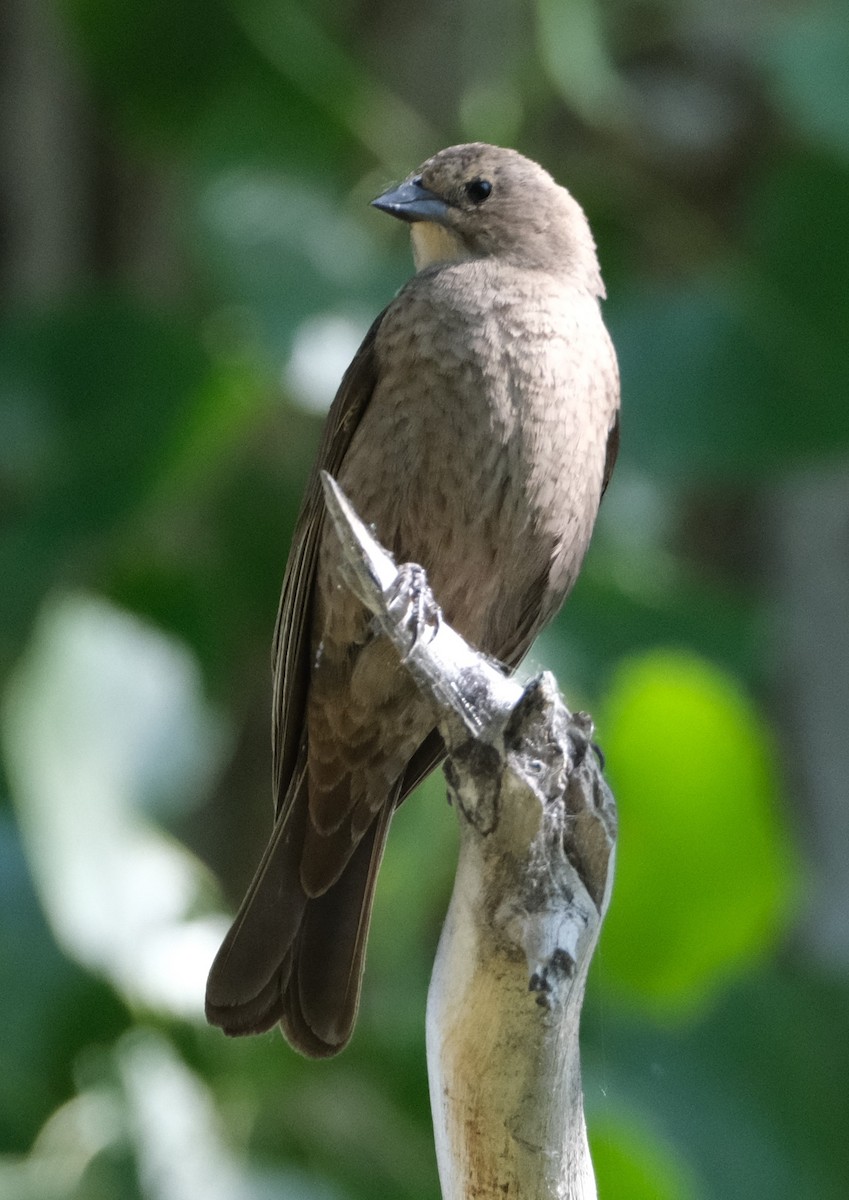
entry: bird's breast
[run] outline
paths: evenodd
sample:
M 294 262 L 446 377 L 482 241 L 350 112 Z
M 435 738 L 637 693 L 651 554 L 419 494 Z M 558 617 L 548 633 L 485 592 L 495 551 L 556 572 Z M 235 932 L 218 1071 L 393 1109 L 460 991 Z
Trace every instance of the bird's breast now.
M 342 469 L 340 482 L 397 557 L 424 565 L 447 618 L 469 640 L 497 654 L 533 588 L 545 590 L 554 572 L 554 586 L 565 593 L 584 556 L 600 496 L 609 417 L 597 366 L 611 354 L 597 305 L 590 297 L 524 287 L 487 292 L 407 288 L 388 311 L 378 335 L 379 381 Z

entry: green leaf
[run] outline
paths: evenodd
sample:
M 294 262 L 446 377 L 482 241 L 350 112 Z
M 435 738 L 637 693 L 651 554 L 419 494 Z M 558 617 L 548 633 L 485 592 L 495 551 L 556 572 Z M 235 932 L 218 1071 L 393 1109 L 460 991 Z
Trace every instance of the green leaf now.
M 24 856 L 21 838 L 8 813 L 0 811 L 0 957 L 4 983 L 0 995 L 0 1026 L 3 1030 L 3 1069 L 0 1073 L 0 1153 L 22 1153 L 31 1145 L 47 1115 L 73 1093 L 73 1061 L 91 1042 L 114 1037 L 129 1021 L 128 1014 L 113 991 L 61 954 L 47 927 Z M 22 1192 L 5 1186 L 7 1181 L 0 1166 L 0 1197 L 21 1196 Z
M 794 890 L 795 874 L 788 839 L 780 813 L 772 747 L 761 720 L 732 678 L 712 665 L 681 653 L 658 650 L 620 669 L 598 725 L 621 820 L 612 908 L 602 936 L 601 954 L 605 979 L 638 1003 L 661 1015 L 697 1008 L 732 975 L 773 946 Z
M 23 841 L 41 903 L 58 942 L 72 958 L 111 981 L 122 998 L 171 1014 L 197 1016 L 201 1002 L 197 984 L 226 927 L 219 916 L 197 915 L 209 907 L 210 885 L 204 868 L 186 849 L 163 834 L 151 816 L 185 807 L 206 793 L 230 745 L 226 723 L 205 702 L 198 665 L 182 645 L 101 601 L 71 595 L 55 599 L 41 612 L 30 647 L 8 683 L 0 713 L 0 735 Z
M 0 437 L 7 449 L 0 457 L 0 485 L 4 490 L 9 513 L 0 538 L 0 574 L 16 582 L 3 595 L 0 654 L 7 658 L 47 588 L 65 573 L 78 579 L 94 571 L 90 557 L 96 541 L 112 532 L 150 491 L 197 395 L 211 386 L 212 366 L 193 333 L 180 322 L 148 311 L 125 298 L 99 293 L 49 312 L 21 312 L 0 327 Z
M 343 161 L 351 142 L 341 127 L 294 82 L 284 76 L 248 38 L 236 13 L 220 0 L 149 0 L 143 5 L 122 0 L 63 0 L 64 14 L 98 99 L 132 134 L 150 144 L 180 151 L 189 162 L 224 163 L 240 161 L 296 163 L 301 169 L 326 169 L 326 162 Z
M 660 1025 L 612 1003 L 603 963 L 582 1018 L 582 1070 L 591 1136 L 624 1113 L 676 1151 L 692 1169 L 705 1197 L 737 1200 L 845 1200 L 849 1178 L 849 1100 L 845 1083 L 849 1069 L 849 986 L 841 971 L 830 976 L 806 963 L 803 944 L 797 943 L 789 953 L 731 984 L 698 1022 Z M 600 1188 L 601 1200 L 632 1196 L 628 1189 Z
M 603 123 L 620 120 L 626 95 L 624 85 L 618 74 L 606 42 L 602 6 L 595 0 L 537 0 L 538 50 L 543 67 L 555 88 L 572 107 L 586 119 Z
M 753 49 L 766 69 L 767 83 L 776 99 L 800 131 L 810 140 L 839 153 L 846 159 L 849 155 L 849 123 L 845 120 L 849 106 L 849 71 L 847 67 L 847 45 L 849 41 L 849 10 L 844 2 L 833 2 L 772 7 L 768 25 L 758 30 Z
M 684 1167 L 678 1162 L 670 1149 L 657 1142 L 644 1127 L 639 1129 L 624 1120 L 612 1120 L 608 1117 L 597 1123 L 591 1122 L 589 1139 L 599 1196 L 632 1200 L 692 1200 L 696 1193 Z
M 754 478 L 809 462 L 814 455 L 833 457 L 849 448 L 849 407 L 843 401 L 849 368 L 849 294 L 845 285 L 849 264 L 849 224 L 839 219 L 849 187 L 849 169 L 830 160 L 801 153 L 769 165 L 750 191 L 744 225 L 742 253 L 698 280 L 666 287 L 640 287 L 610 303 L 606 311 L 622 369 L 624 401 L 623 455 L 647 469 L 690 484 L 700 476 L 740 478 L 749 486 Z

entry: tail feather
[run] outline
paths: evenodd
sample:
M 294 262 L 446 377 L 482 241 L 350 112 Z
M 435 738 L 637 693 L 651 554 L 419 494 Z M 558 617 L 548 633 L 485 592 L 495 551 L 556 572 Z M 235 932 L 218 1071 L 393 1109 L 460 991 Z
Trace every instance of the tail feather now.
M 322 1047 L 321 1056 L 333 1054 L 341 1050 L 349 1040 L 356 1020 L 368 933 L 377 877 L 395 804 L 395 795 L 389 798 L 356 848 L 339 880 L 321 896 L 309 902 L 294 950 L 293 963 L 282 1024 L 285 1034 L 293 1044 L 305 1053 L 316 1053 L 301 1044 L 304 1026 Z
M 206 1018 L 232 1037 L 263 1032 L 279 1022 L 293 1046 L 308 1057 L 327 1057 L 340 1051 L 350 1038 L 356 1016 L 375 883 L 396 798 L 391 795 L 347 861 L 337 880 L 318 897 L 307 897 L 301 882 L 301 870 L 309 823 L 306 771 L 300 770 L 296 777 L 255 877 L 210 970 L 206 999 Z
M 206 1014 L 209 1021 L 233 1035 L 261 1032 L 276 1023 L 280 995 L 287 985 L 291 969 L 291 950 L 302 921 L 307 901 L 300 883 L 299 868 L 307 823 L 306 796 L 306 775 L 302 769 L 293 781 L 292 803 L 287 806 L 278 820 L 257 871 L 233 923 L 211 967 L 206 990 Z

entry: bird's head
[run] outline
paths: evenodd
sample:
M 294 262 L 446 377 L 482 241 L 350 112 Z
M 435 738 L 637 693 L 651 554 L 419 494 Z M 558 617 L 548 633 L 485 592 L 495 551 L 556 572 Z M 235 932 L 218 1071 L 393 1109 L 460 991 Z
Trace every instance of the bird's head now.
M 497 257 L 523 267 L 565 274 L 596 295 L 604 295 L 593 239 L 582 209 L 566 189 L 559 186 L 542 167 L 513 150 L 480 143 L 452 146 L 431 157 L 397 187 L 382 194 L 371 203 L 379 209 L 410 223 L 414 258 L 417 269 L 462 260 Z

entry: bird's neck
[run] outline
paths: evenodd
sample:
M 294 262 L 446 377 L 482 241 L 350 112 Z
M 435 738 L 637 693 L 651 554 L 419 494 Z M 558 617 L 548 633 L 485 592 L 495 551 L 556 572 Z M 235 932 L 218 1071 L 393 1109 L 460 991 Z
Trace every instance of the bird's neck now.
M 433 222 L 419 221 L 410 225 L 410 233 L 414 261 L 417 271 L 434 265 L 462 261 L 473 257 L 460 239 L 453 231 Z

